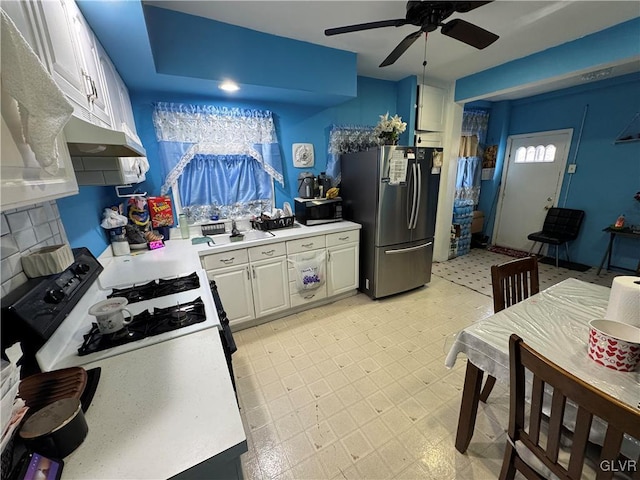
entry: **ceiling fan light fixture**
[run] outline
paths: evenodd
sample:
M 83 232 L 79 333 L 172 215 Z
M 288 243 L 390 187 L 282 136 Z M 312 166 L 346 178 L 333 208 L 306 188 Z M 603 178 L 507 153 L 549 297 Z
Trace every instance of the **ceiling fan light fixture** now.
M 234 92 L 239 90 L 241 88 L 236 83 L 232 81 L 227 80 L 223 82 L 219 85 L 220 89 L 227 92 Z

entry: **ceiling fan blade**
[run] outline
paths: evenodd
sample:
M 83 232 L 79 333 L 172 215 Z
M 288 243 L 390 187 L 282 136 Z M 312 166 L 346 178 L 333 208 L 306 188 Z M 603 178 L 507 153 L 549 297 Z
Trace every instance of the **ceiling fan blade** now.
M 401 26 L 406 24 L 407 20 L 403 18 L 399 19 L 395 19 L 380 21 L 358 24 L 348 26 L 326 29 L 324 33 L 328 36 L 339 34 L 359 31 L 372 29 L 391 26 Z
M 441 29 L 441 33 L 451 37 L 478 49 L 483 49 L 495 42 L 499 37 L 499 36 L 480 27 L 460 19 L 454 19 L 443 25 Z
M 492 2 L 493 0 L 487 1 L 464 1 L 454 2 L 454 7 L 456 12 L 465 13 L 475 9 Z
M 378 67 L 383 67 L 391 65 L 421 36 L 423 32 L 422 30 L 418 30 L 404 38 L 388 56 Z

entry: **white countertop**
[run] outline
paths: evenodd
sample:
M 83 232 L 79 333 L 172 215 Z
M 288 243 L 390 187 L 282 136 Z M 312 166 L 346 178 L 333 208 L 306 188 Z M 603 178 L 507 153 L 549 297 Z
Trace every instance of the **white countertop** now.
M 155 479 L 171 477 L 230 449 L 237 449 L 235 457 L 246 451 L 246 439 L 217 329 L 209 329 L 90 364 L 84 368 L 102 367 L 101 376 L 95 396 L 85 416 L 90 430 L 85 440 L 78 449 L 65 459 L 63 479 Z
M 82 445 L 66 459 L 62 479 L 123 479 L 168 478 L 204 462 L 228 461 L 246 451 L 246 438 L 217 328 L 210 328 L 84 365 L 87 369 L 99 366 L 102 370 L 96 394 L 86 415 L 89 433 Z M 359 229 L 361 225 L 344 221 L 335 223 L 310 227 L 301 226 L 273 231 L 274 235 L 263 232 L 247 232 L 244 241 L 230 243 L 227 235 L 213 236 L 216 245 L 192 244 L 190 239 L 169 239 L 161 249 L 137 252 L 126 256 L 113 257 L 109 246 L 98 259 L 105 268 L 99 279 L 101 289 L 190 273 L 201 268 L 200 257 L 215 253 L 319 235 Z

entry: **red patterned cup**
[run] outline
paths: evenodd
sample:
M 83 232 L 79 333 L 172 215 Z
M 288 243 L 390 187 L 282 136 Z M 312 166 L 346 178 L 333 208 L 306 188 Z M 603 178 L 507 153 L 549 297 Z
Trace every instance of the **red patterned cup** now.
M 634 370 L 640 362 L 640 328 L 620 322 L 603 319 L 589 321 L 590 328 L 589 332 L 588 353 L 589 357 L 599 364 L 618 371 L 629 372 Z

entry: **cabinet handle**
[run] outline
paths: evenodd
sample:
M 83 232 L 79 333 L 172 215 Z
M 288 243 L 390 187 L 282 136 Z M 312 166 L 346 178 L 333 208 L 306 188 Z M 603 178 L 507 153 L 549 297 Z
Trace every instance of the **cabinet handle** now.
M 97 88 L 93 79 L 91 79 L 92 89 L 92 95 L 94 103 L 95 101 L 98 97 L 98 92 Z
M 88 74 L 84 69 L 81 69 L 81 74 L 83 78 L 84 83 L 85 93 L 88 102 L 91 102 L 93 93 L 93 89 L 91 83 L 91 78 Z
M 314 294 L 310 294 L 312 295 L 303 296 L 304 299 L 310 299 L 314 297 L 316 295 Z
M 253 278 L 255 279 L 256 277 L 255 271 L 255 267 L 251 267 L 252 271 Z
M 330 262 L 331 260 L 331 251 L 327 251 L 327 261 Z
M 263 256 L 264 255 L 271 256 L 274 254 L 275 250 L 273 248 L 272 250 L 266 251 L 262 251 Z
M 314 243 L 312 242 L 313 243 L 304 244 L 300 245 L 305 248 L 309 248 L 313 247 Z
M 344 241 L 348 240 L 350 238 L 347 236 L 343 237 L 339 237 L 339 240 Z
M 219 261 L 225 264 L 228 264 L 233 262 L 235 257 L 231 257 L 231 258 L 224 259 L 220 259 Z
M 248 268 L 248 266 L 246 267 L 247 279 L 250 280 L 249 266 Z

